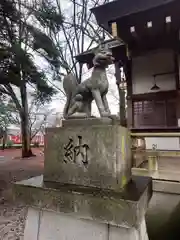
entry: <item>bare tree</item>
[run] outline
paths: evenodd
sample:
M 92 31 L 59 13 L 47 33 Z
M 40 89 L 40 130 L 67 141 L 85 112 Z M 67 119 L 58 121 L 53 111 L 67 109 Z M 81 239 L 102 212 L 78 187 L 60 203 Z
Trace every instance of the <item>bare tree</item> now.
M 39 133 L 43 134 L 44 136 L 44 132 L 48 122 L 48 118 L 53 114 L 54 109 L 50 108 L 50 107 L 47 103 L 47 105 L 42 104 L 41 101 L 37 101 L 37 99 L 36 98 L 32 98 L 31 102 L 29 104 L 29 113 L 30 131 L 30 140 L 32 141 L 35 136 Z M 53 126 L 53 123 L 52 124 Z
M 32 96 L 32 91 L 28 91 L 28 107 L 29 105 L 28 112 L 29 125 L 30 137 L 30 141 L 39 133 L 43 134 L 45 133 L 45 129 L 48 123 L 49 119 L 54 113 L 54 109 L 51 108 L 49 104 L 44 104 L 39 100 L 37 100 L 37 98 Z M 4 101 L 0 99 L 0 139 L 1 137 L 1 129 L 6 131 L 7 132 L 8 127 L 11 125 L 15 125 L 20 127 L 21 123 L 21 119 L 20 119 L 18 111 L 16 108 L 16 106 L 13 101 L 9 100 L 10 101 Z M 51 117 L 51 125 L 55 124 L 56 118 L 55 120 L 55 116 L 53 120 Z
M 0 98 L 0 140 L 2 140 L 2 148 L 4 151 L 7 139 L 8 131 L 8 127 L 12 124 L 17 124 L 18 120 L 16 112 L 17 112 L 14 106 L 10 100 L 10 99 L 1 95 Z
M 75 58 L 75 56 L 80 54 L 88 50 L 93 46 L 98 44 L 106 38 L 112 37 L 108 33 L 103 30 L 100 26 L 98 26 L 92 13 L 90 9 L 99 5 L 109 2 L 109 0 L 66 0 L 63 4 L 63 2 L 59 0 L 55 0 L 54 4 L 59 13 L 63 15 L 65 19 L 63 23 L 59 32 L 51 30 L 48 34 L 54 42 L 58 47 L 60 54 L 61 69 L 60 73 L 61 75 L 65 74 L 69 74 L 71 72 L 75 73 L 76 78 L 79 83 L 81 82 L 82 75 L 84 71 L 83 65 L 78 63 Z

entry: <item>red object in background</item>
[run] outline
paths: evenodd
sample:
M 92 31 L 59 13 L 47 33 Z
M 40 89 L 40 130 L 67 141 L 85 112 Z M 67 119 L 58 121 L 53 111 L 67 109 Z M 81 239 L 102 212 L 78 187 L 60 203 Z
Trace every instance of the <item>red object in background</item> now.
M 15 144 L 21 144 L 22 143 L 21 139 L 21 135 L 10 135 L 8 136 L 10 141 L 11 141 Z M 31 142 L 33 143 L 37 143 L 36 142 L 43 145 L 44 143 L 44 136 L 42 135 L 36 135 L 32 140 Z
M 11 141 L 15 144 L 20 144 L 21 142 L 21 136 L 19 135 L 10 135 L 9 138 L 10 142 Z

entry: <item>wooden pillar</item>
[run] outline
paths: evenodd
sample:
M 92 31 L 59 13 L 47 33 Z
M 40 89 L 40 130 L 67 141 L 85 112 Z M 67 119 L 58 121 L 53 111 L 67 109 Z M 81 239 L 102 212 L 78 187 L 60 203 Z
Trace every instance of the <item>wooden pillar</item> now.
M 134 125 L 133 107 L 132 100 L 132 93 L 133 95 L 132 86 L 132 59 L 128 59 L 124 67 L 124 70 L 127 83 L 127 124 L 128 128 L 132 128 Z
M 155 154 L 152 156 L 148 156 L 148 169 L 150 172 L 153 171 L 158 171 L 158 162 L 159 158 L 158 154 L 159 153 Z
M 175 76 L 176 88 L 178 95 L 177 93 L 176 102 L 176 109 L 177 125 L 179 125 L 180 123 L 180 121 L 177 120 L 180 119 L 180 100 L 179 85 L 179 55 L 177 46 L 174 50 L 174 66 Z
M 178 92 L 176 99 L 176 112 L 177 122 L 177 126 L 180 127 L 180 92 Z
M 174 50 L 174 66 L 175 76 L 176 86 L 176 90 L 179 90 L 179 55 L 177 50 Z
M 121 73 L 120 66 L 118 62 L 116 62 L 115 65 L 115 69 L 116 83 L 118 91 L 119 97 L 119 109 L 120 119 L 120 123 L 122 126 L 126 126 L 126 108 L 125 103 L 126 105 L 125 100 L 125 92 L 124 90 L 120 88 L 121 80 Z
M 149 155 L 148 153 L 148 170 L 151 171 L 158 171 L 158 165 L 159 157 L 159 153 L 157 149 L 158 148 L 153 146 L 152 151 L 152 153 L 151 151 Z

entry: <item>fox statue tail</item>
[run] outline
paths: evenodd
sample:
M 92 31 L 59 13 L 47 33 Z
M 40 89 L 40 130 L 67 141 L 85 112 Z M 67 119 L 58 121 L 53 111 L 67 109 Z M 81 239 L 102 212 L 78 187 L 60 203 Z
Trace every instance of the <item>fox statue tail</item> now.
M 71 74 L 68 74 L 68 75 L 64 77 L 63 84 L 64 91 L 66 95 L 66 103 L 64 108 L 63 117 L 66 119 L 68 115 L 68 111 L 70 106 L 74 91 L 75 91 L 78 85 L 76 78 L 73 74 L 69 73 Z

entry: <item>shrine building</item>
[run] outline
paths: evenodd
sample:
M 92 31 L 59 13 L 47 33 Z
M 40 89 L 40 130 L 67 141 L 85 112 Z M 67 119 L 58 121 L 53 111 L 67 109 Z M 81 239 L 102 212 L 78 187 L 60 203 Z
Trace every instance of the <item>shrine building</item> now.
M 105 44 L 109 44 L 119 68 L 123 67 L 126 78 L 127 86 L 127 124 L 132 133 L 145 133 L 172 134 L 180 132 L 180 94 L 179 90 L 180 86 L 179 72 L 180 64 L 180 14 L 180 0 L 116 0 L 109 3 L 91 9 L 96 18 L 98 25 L 110 33 L 114 38 Z M 92 64 L 93 52 L 89 51 L 77 56 L 77 60 L 82 63 L 87 63 L 91 68 Z M 177 150 L 180 150 L 179 137 L 176 140 Z M 168 144 L 164 142 L 164 147 Z

